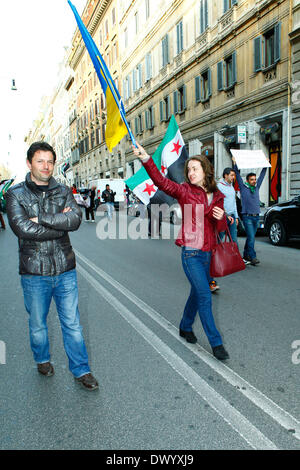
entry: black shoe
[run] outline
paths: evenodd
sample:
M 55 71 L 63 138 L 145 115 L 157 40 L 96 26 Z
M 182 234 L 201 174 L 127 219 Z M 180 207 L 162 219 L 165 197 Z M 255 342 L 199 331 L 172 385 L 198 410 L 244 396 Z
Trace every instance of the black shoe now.
M 212 347 L 213 355 L 219 360 L 224 360 L 229 359 L 229 355 L 225 349 L 223 345 L 218 345 L 220 346 Z
M 254 258 L 250 260 L 250 264 L 254 266 L 260 263 L 260 261 L 256 258 Z
M 94 376 L 90 373 L 88 373 L 78 378 L 75 377 L 75 380 L 84 388 L 89 391 L 95 390 L 99 388 L 98 382 L 97 381 Z
M 38 363 L 37 366 L 38 372 L 43 375 L 49 377 L 54 375 L 54 370 L 53 365 L 49 362 L 45 362 L 47 363 Z
M 194 334 L 193 331 L 184 331 L 181 329 L 179 329 L 179 333 L 181 337 L 185 338 L 187 342 L 192 343 L 194 343 L 193 344 L 197 342 L 197 338 Z

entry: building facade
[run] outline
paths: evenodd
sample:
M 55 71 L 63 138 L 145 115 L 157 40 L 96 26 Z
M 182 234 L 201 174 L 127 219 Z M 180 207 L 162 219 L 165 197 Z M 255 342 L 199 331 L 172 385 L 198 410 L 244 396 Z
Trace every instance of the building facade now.
M 80 33 L 76 30 L 73 39 L 71 52 L 69 56 L 69 64 L 74 74 L 74 82 L 72 86 L 73 93 L 71 101 L 72 105 L 69 111 L 71 132 L 71 145 L 73 172 L 77 186 L 86 186 L 90 181 L 100 178 L 118 178 L 124 176 L 124 163 L 119 144 L 110 155 L 105 144 L 105 130 L 107 114 L 105 96 L 102 91 L 101 86 L 88 53 L 85 48 Z M 83 13 L 82 18 L 94 40 L 109 69 L 116 86 L 120 91 L 119 38 L 118 1 L 104 0 L 99 2 L 88 1 Z
M 214 165 L 217 177 L 221 176 L 224 167 L 231 165 L 230 149 L 262 149 L 270 159 L 272 166 L 261 190 L 261 199 L 267 206 L 289 195 L 289 120 L 288 97 L 289 43 L 281 38 L 288 38 L 290 17 L 290 1 L 257 0 L 221 1 L 196 0 L 192 1 L 160 1 L 160 8 L 151 11 L 153 3 L 141 0 L 131 2 L 123 0 L 120 24 L 123 48 L 121 52 L 122 60 L 123 95 L 129 121 L 136 138 L 152 154 L 164 135 L 171 114 L 175 115 L 190 155 L 203 151 Z M 139 164 L 134 160 L 130 145 L 126 146 L 126 158 L 129 172 L 138 169 Z
M 290 169 L 290 195 L 292 196 L 299 195 L 300 191 L 300 0 L 293 0 L 292 7 L 292 29 L 290 33 L 290 46 L 292 50 L 291 73 L 291 98 L 290 102 L 291 112 L 291 146 Z
M 209 158 L 215 167 L 216 177 L 221 177 L 223 168 L 231 165 L 231 149 L 262 149 L 270 161 L 271 167 L 261 189 L 261 201 L 268 205 L 287 198 L 297 190 L 300 181 L 298 152 L 300 120 L 297 105 L 292 102 L 292 76 L 297 79 L 300 49 L 298 45 L 299 0 L 133 0 L 88 0 L 82 18 L 100 51 L 122 96 L 130 126 L 136 138 L 150 154 L 154 153 L 167 129 L 170 117 L 174 113 L 190 155 L 201 152 Z M 71 166 L 72 181 L 78 186 L 86 186 L 92 179 L 112 177 L 129 177 L 140 168 L 140 162 L 134 158 L 129 137 L 125 137 L 110 155 L 105 144 L 106 104 L 100 84 L 78 30 L 76 28 L 67 61 L 69 69 L 63 88 L 68 94 L 67 122 L 60 130 L 54 126 L 57 95 L 50 107 L 47 123 L 53 143 L 66 160 L 67 147 Z M 62 142 L 69 142 L 65 148 Z

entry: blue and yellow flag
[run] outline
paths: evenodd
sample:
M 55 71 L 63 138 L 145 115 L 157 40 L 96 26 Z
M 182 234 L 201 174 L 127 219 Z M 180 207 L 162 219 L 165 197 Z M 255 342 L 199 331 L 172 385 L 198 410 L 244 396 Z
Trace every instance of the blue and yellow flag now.
M 107 108 L 107 119 L 105 135 L 106 144 L 110 152 L 128 132 L 133 144 L 135 144 L 135 140 L 125 117 L 125 110 L 121 98 L 108 69 L 96 45 L 84 24 L 74 5 L 68 0 L 68 2 L 73 12 L 84 42 L 92 61 L 106 98 Z

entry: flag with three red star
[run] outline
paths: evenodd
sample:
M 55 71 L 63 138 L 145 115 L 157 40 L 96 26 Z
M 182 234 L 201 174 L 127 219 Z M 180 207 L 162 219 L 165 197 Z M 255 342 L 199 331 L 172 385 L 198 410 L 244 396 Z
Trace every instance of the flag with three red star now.
M 182 183 L 184 180 L 184 164 L 188 156 L 185 145 L 175 118 L 172 114 L 167 131 L 161 143 L 155 152 L 152 157 L 157 167 L 164 176 L 178 183 Z M 137 173 L 125 181 L 127 185 L 133 192 L 145 205 L 152 204 L 161 204 L 166 203 L 171 205 L 175 202 L 174 199 L 167 195 L 157 188 L 149 177 L 144 167 L 142 167 Z

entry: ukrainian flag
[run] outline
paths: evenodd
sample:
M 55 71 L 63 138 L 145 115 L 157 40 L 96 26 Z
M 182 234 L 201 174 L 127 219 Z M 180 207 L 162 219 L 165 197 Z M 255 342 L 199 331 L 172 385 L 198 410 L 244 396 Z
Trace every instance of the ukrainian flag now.
M 84 42 L 92 61 L 101 84 L 104 93 L 106 97 L 107 111 L 107 119 L 105 137 L 106 144 L 110 152 L 128 132 L 133 143 L 135 145 L 135 140 L 125 117 L 125 110 L 121 98 L 108 69 L 97 47 L 83 22 L 74 5 L 68 0 L 68 2 L 73 12 L 75 17 Z

